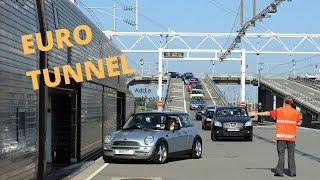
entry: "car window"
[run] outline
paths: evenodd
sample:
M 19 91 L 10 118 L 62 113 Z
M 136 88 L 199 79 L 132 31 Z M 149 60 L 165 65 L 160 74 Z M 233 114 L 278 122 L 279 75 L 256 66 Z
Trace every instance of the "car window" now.
M 182 127 L 190 127 L 194 126 L 190 117 L 188 116 L 190 115 L 182 115 L 181 117 L 181 121 Z
M 192 97 L 191 101 L 204 101 L 204 98 L 200 96 L 196 96 Z
M 202 110 L 206 107 L 203 105 L 199 105 L 197 109 L 198 110 Z
M 165 115 L 153 114 L 133 114 L 124 125 L 123 128 L 123 130 L 128 129 L 152 129 L 163 130 L 166 128 L 167 122 L 167 118 Z
M 192 94 L 202 94 L 204 92 L 201 90 L 192 90 Z

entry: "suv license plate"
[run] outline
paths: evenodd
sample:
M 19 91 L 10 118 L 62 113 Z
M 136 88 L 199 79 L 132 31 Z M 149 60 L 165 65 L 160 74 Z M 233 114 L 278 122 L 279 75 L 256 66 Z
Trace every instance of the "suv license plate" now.
M 228 128 L 227 131 L 240 131 L 240 129 L 238 128 Z
M 134 151 L 132 150 L 115 150 L 115 154 L 124 154 L 128 155 L 129 153 L 129 155 L 134 154 Z

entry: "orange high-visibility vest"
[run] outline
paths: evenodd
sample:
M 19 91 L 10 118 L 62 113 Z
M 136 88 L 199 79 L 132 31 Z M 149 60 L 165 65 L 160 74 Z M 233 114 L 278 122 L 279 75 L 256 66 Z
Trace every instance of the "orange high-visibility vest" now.
M 276 140 L 295 141 L 296 141 L 296 128 L 297 124 L 300 120 L 298 111 L 293 108 L 289 105 L 285 105 L 285 107 L 277 108 L 276 111 L 277 120 L 276 123 Z

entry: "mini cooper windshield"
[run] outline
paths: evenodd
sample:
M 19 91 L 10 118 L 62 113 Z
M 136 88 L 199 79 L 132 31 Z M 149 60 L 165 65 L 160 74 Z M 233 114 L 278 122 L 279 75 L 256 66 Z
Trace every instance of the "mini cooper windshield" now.
M 133 129 L 152 130 L 165 130 L 167 127 L 167 117 L 166 115 L 156 114 L 146 114 L 142 113 L 144 114 L 136 114 L 131 116 L 128 120 L 123 127 L 123 130 L 129 129 Z

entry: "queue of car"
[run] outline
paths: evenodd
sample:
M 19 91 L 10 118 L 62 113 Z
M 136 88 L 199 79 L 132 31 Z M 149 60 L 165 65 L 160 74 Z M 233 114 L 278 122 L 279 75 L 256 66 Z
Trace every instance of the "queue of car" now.
M 198 78 L 195 78 L 193 74 L 189 73 L 183 74 L 185 84 L 187 84 L 188 91 L 190 94 L 190 101 L 189 110 L 196 110 L 195 117 L 196 120 L 201 120 L 201 125 L 203 130 L 211 130 L 211 139 L 214 141 L 224 137 L 244 137 L 245 140 L 252 141 L 252 122 L 248 114 L 246 109 L 241 107 L 228 107 L 220 106 L 212 104 L 206 104 L 204 97 L 204 91 L 202 86 L 200 83 Z

